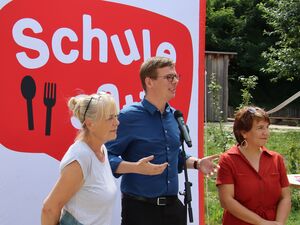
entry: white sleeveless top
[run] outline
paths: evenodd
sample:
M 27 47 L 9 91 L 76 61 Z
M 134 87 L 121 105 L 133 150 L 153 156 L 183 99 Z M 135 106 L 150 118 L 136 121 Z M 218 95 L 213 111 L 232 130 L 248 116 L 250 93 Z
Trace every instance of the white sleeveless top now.
M 71 145 L 61 161 L 60 166 L 60 171 L 67 165 L 76 160 L 80 164 L 84 178 L 84 183 L 80 190 L 71 198 L 63 208 L 73 215 L 79 222 L 85 225 L 110 225 L 112 218 L 113 208 L 116 196 L 117 188 L 108 159 L 106 146 L 102 145 L 105 155 L 105 162 L 100 162 L 95 154 L 85 142 L 81 141 L 77 141 Z

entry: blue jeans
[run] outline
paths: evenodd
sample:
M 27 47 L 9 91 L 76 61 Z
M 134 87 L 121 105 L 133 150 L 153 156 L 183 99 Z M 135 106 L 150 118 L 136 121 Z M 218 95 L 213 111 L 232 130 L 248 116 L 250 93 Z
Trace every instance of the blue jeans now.
M 77 219 L 72 216 L 68 211 L 64 210 L 62 216 L 58 225 L 83 225 L 83 224 L 77 221 Z

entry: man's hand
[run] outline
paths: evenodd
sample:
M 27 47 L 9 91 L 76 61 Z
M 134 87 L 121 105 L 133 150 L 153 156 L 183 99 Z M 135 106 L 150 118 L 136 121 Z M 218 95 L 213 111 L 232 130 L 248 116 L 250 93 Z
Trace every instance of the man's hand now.
M 214 161 L 218 160 L 220 155 L 218 154 L 214 154 L 216 155 L 208 156 L 198 160 L 197 163 L 197 169 L 201 171 L 202 173 L 208 177 L 212 176 L 216 174 L 219 168 L 219 165 Z
M 168 163 L 166 162 L 162 164 L 154 164 L 150 162 L 150 161 L 154 159 L 154 156 L 152 155 L 141 159 L 137 162 L 137 173 L 145 175 L 156 175 L 160 174 L 165 170 L 168 165 Z

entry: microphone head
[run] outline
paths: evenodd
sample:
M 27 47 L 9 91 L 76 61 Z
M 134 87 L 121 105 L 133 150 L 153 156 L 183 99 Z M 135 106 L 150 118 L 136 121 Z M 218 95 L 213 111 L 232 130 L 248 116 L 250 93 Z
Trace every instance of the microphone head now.
M 176 118 L 183 117 L 183 115 L 181 111 L 180 110 L 176 110 L 174 113 L 174 117 Z

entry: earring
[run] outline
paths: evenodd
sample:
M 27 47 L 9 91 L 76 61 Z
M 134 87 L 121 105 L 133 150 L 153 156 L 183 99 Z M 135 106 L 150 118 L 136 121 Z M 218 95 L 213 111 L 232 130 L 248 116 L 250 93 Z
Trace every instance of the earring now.
M 247 148 L 248 147 L 248 143 L 246 139 L 244 139 L 241 143 L 240 145 L 243 150 Z

